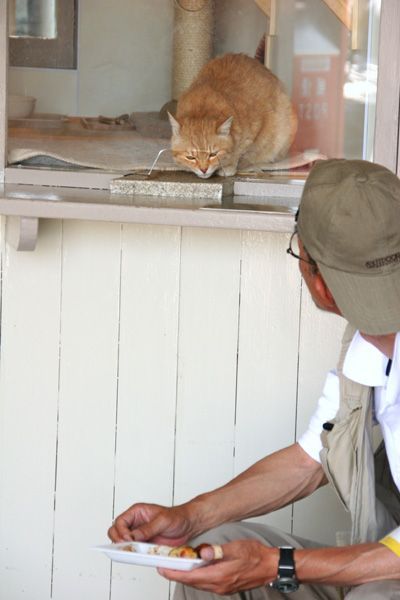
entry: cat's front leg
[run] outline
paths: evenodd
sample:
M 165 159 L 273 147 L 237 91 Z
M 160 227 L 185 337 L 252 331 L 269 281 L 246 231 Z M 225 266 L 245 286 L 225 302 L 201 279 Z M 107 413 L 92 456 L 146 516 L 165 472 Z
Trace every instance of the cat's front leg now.
M 217 171 L 217 175 L 222 176 L 229 177 L 227 176 L 232 176 L 236 174 L 237 168 L 232 166 L 233 167 L 229 166 L 230 167 L 225 167 L 221 168 Z
M 231 159 L 228 164 L 222 165 L 222 163 L 220 167 L 217 171 L 218 176 L 226 176 L 224 177 L 232 176 L 236 174 L 239 160 L 239 158 L 233 161 Z

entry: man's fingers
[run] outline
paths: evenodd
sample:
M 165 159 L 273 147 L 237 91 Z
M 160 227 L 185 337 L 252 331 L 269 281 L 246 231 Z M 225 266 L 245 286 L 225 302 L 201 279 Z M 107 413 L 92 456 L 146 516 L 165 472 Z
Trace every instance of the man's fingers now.
M 139 541 L 147 541 L 153 539 L 164 531 L 167 525 L 164 517 L 160 515 L 156 517 L 148 523 L 143 523 L 138 527 L 132 528 L 131 532 L 132 539 Z
M 129 523 L 124 519 L 123 515 L 114 520 L 112 526 L 109 528 L 108 533 L 109 538 L 114 542 L 127 541 L 132 541 L 134 538 L 131 533 Z
M 114 521 L 107 533 L 113 542 L 124 541 L 146 541 L 154 538 L 158 535 L 163 532 L 166 526 L 165 520 L 162 516 L 156 517 L 148 523 L 142 523 L 139 527 L 135 527 L 131 519 L 126 519 L 124 513 L 114 520 Z

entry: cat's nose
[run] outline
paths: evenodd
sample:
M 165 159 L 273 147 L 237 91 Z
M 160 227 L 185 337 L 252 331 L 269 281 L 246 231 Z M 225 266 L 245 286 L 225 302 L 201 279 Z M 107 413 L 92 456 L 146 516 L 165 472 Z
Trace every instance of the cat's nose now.
M 200 169 L 205 175 L 206 171 L 207 173 L 208 167 L 201 167 Z

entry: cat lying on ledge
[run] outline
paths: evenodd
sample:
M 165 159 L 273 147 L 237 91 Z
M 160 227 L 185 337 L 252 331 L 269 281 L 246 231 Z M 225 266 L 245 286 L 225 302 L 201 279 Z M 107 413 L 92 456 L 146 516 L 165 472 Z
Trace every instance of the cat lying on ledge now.
M 237 170 L 273 162 L 285 157 L 293 141 L 297 128 L 297 118 L 291 102 L 279 80 L 257 60 L 243 54 L 227 54 L 212 60 L 204 66 L 189 88 L 179 98 L 175 117 L 168 114 L 172 129 L 171 148 L 175 162 L 186 170 L 192 171 L 201 178 L 208 178 L 215 173 L 222 176 L 233 176 Z

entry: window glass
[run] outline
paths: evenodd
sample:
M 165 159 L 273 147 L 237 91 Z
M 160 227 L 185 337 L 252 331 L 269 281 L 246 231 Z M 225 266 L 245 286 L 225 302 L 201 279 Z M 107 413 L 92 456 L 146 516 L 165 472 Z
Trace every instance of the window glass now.
M 294 3 L 278 2 L 278 29 L 281 33 L 277 38 L 273 67 L 292 89 L 292 97 L 298 111 L 299 125 L 296 142 L 300 147 L 315 147 L 328 157 L 364 158 L 372 160 L 377 74 L 377 49 L 380 8 L 380 1 L 358 0 L 352 3 L 315 0 L 298 0 Z M 292 48 L 292 60 L 287 60 L 287 46 Z
M 55 4 L 55 0 L 12 0 L 10 11 L 10 35 L 16 37 L 26 37 L 55 38 L 57 35 L 57 30 Z
M 294 105 L 298 121 L 297 133 L 288 154 L 291 161 L 285 165 L 282 157 L 267 166 L 266 174 L 282 169 L 307 170 L 315 156 L 373 159 L 374 123 L 378 64 L 376 60 L 381 0 L 197 0 L 115 0 L 97 0 L 74 3 L 76 27 L 62 46 L 72 47 L 77 34 L 78 59 L 74 68 L 51 68 L 9 66 L 9 165 L 39 165 L 46 168 L 111 170 L 120 173 L 150 168 L 161 151 L 156 167 L 170 169 L 176 167 L 170 152 L 171 127 L 167 112 L 175 113 L 176 101 L 210 59 L 229 52 L 244 53 L 267 66 L 282 82 Z M 61 20 L 54 19 L 55 0 L 36 0 L 36 11 L 27 10 L 33 3 L 23 0 L 12 0 L 10 31 L 14 37 L 29 35 L 58 36 Z M 257 109 L 250 88 L 243 91 L 249 128 L 257 121 Z M 239 172 L 254 177 L 254 169 L 247 163 Z M 33 99 L 25 111 L 19 109 L 25 96 Z M 255 168 L 258 175 L 262 172 L 259 165 Z

